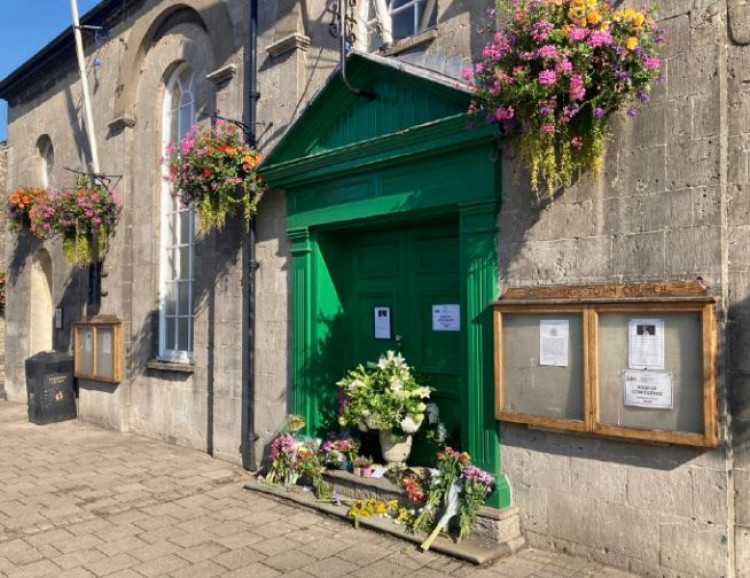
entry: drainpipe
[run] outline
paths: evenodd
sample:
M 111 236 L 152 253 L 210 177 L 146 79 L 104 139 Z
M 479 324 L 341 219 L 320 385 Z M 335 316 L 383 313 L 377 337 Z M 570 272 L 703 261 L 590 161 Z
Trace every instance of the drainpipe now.
M 243 322 L 242 393 L 241 451 L 243 467 L 249 470 L 257 469 L 255 446 L 256 441 L 254 412 L 255 386 L 254 378 L 255 364 L 255 285 L 258 266 L 256 259 L 256 221 L 253 217 L 245 236 L 243 254 L 247 256 L 243 261 Z M 258 0 L 249 0 L 249 38 L 246 57 L 246 74 L 248 89 L 248 107 L 247 118 L 249 130 L 245 132 L 246 142 L 251 146 L 256 146 L 257 106 L 260 95 L 257 90 L 257 39 L 258 17 Z
M 341 78 L 344 85 L 350 93 L 366 98 L 371 101 L 375 99 L 376 95 L 372 92 L 359 89 L 351 85 L 347 77 L 346 67 L 347 47 L 346 22 L 346 0 L 339 0 L 338 4 L 339 18 L 339 41 L 340 63 Z

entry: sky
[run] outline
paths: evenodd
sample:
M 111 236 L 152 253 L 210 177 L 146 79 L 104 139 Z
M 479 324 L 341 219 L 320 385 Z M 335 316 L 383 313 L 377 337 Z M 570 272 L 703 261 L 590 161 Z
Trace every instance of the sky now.
M 70 0 L 2 0 L 3 16 L 0 20 L 0 78 L 4 78 L 25 62 L 72 24 Z M 7 118 L 7 105 L 5 101 L 0 100 L 0 141 L 6 140 Z M 78 0 L 78 7 L 81 17 L 96 4 L 99 0 Z

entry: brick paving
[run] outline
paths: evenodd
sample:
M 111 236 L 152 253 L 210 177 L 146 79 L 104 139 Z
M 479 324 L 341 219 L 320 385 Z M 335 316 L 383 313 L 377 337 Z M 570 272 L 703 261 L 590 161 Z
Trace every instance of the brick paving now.
M 39 427 L 26 422 L 25 406 L 0 401 L 0 578 L 88 578 L 106 576 L 113 578 L 401 578 L 564 578 L 579 577 L 634 578 L 634 575 L 564 555 L 529 549 L 482 569 L 435 553 L 420 553 L 410 544 L 366 530 L 355 530 L 346 523 L 242 489 L 243 470 L 200 453 L 146 438 L 111 432 L 75 421 Z

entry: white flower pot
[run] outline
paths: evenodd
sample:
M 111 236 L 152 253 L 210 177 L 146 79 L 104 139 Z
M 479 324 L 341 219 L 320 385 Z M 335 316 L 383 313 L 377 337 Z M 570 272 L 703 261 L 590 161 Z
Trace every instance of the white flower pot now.
M 394 464 L 404 463 L 407 459 L 410 453 L 412 445 L 412 435 L 395 434 L 390 430 L 380 430 L 379 433 L 381 451 L 385 460 L 389 465 Z

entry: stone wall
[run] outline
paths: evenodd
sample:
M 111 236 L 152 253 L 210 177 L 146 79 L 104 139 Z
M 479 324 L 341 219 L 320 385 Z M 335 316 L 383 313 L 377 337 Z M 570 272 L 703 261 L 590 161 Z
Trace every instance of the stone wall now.
M 750 233 L 750 5 L 729 1 L 729 40 L 727 54 L 726 97 L 722 104 L 722 142 L 726 149 L 726 185 L 727 195 L 725 219 L 728 231 L 728 242 L 725 248 L 728 283 L 725 292 L 727 303 L 726 365 L 729 394 L 728 404 L 732 415 L 732 444 L 730 490 L 728 500 L 735 518 L 734 552 L 738 578 L 750 578 L 750 466 L 750 360 L 747 353 L 750 346 Z
M 101 67 L 88 66 L 102 171 L 117 176 L 112 181 L 125 206 L 105 261 L 101 314 L 114 314 L 123 321 L 124 380 L 117 387 L 80 380 L 79 419 L 117 430 L 134 432 L 200 449 L 234 462 L 240 462 L 241 394 L 243 222 L 230 222 L 223 234 L 198 234 L 195 256 L 195 359 L 191 365 L 176 367 L 154 362 L 158 352 L 158 310 L 161 177 L 162 105 L 165 81 L 179 63 L 188 63 L 197 76 L 196 107 L 201 122 L 218 109 L 225 117 L 242 120 L 244 112 L 244 82 L 245 2 L 205 0 L 148 0 L 130 3 L 127 21 L 107 22 L 112 38 L 98 53 L 93 43 L 86 46 L 88 62 L 101 57 Z M 11 144 L 9 178 L 11 186 L 41 184 L 36 142 L 43 133 L 49 135 L 55 148 L 55 164 L 50 183 L 55 189 L 73 185 L 73 176 L 62 167 L 85 168 L 88 156 L 80 111 L 81 90 L 74 59 L 55 65 L 43 88 L 32 83 L 10 101 L 8 136 Z M 10 287 L 8 314 L 8 397 L 19 402 L 25 400 L 23 360 L 29 355 L 28 319 L 35 307 L 29 290 L 31 262 L 42 245 L 51 253 L 53 265 L 52 293 L 54 305 L 64 307 L 65 328 L 54 335 L 55 350 L 71 351 L 72 323 L 96 312 L 87 306 L 87 271 L 65 264 L 59 240 L 41 243 L 21 234 L 9 249 Z
M 666 80 L 635 120 L 622 115 L 613 122 L 614 133 L 600 177 L 582 179 L 566 195 L 551 202 L 536 203 L 532 194 L 513 180 L 511 163 L 504 163 L 506 178 L 500 219 L 501 287 L 547 284 L 575 284 L 702 279 L 720 300 L 719 315 L 722 330 L 726 328 L 726 316 L 741 318 L 736 306 L 748 298 L 747 278 L 740 287 L 728 274 L 739 262 L 727 253 L 740 250 L 746 263 L 747 244 L 726 223 L 747 218 L 747 191 L 731 190 L 728 175 L 741 169 L 748 157 L 739 138 L 732 139 L 727 124 L 732 117 L 748 131 L 748 118 L 729 109 L 728 72 L 749 55 L 728 42 L 726 4 L 699 2 L 657 2 L 657 7 L 668 37 L 663 68 Z M 734 568 L 743 576 L 738 556 L 743 548 L 732 522 L 735 515 L 732 468 L 733 454 L 740 449 L 732 440 L 727 404 L 731 373 L 721 373 L 722 444 L 716 451 L 649 446 L 531 430 L 509 424 L 501 426 L 503 464 L 513 484 L 529 541 L 534 545 L 564 549 L 650 576 L 730 576 Z M 730 331 L 721 353 L 721 364 L 748 364 L 727 356 L 748 334 Z M 732 197 L 746 209 L 731 208 Z M 728 291 L 737 290 L 736 298 L 727 301 Z M 736 505 L 747 502 L 746 492 Z M 734 52 L 736 64 L 727 57 Z
M 661 447 L 534 430 L 508 423 L 501 426 L 503 468 L 509 475 L 530 543 L 542 547 L 563 549 L 643 574 L 662 577 L 687 577 L 747 576 L 748 504 L 748 436 L 747 355 L 741 356 L 748 333 L 747 227 L 749 156 L 747 71 L 750 64 L 749 52 L 727 38 L 727 4 L 722 2 L 653 2 L 667 33 L 663 70 L 666 80 L 637 118 L 617 117 L 602 175 L 582 179 L 560 199 L 539 202 L 514 176 L 514 166 L 504 157 L 503 207 L 499 216 L 500 293 L 510 286 L 636 282 L 701 278 L 718 298 L 722 333 L 729 313 L 728 344 L 722 337 L 721 364 L 730 370 L 721 377 L 722 445 L 716 451 Z M 329 69 L 325 57 L 336 60 L 328 39 L 305 29 L 313 25 L 299 14 L 296 28 L 311 35 L 311 48 L 263 58 L 261 69 L 261 119 L 273 118 L 274 131 L 265 137 L 265 146 L 273 144 Z M 471 55 L 478 54 L 486 38 L 478 32 L 487 3 L 452 2 L 448 7 L 441 3 L 437 38 L 396 57 L 456 77 Z M 286 366 L 279 364 L 258 377 L 259 389 L 284 398 Z M 268 6 L 260 50 L 284 37 L 291 27 L 271 29 L 269 22 L 279 23 L 279 8 Z M 287 329 L 278 317 L 263 347 L 287 342 Z M 270 286 L 257 297 L 262 308 L 276 303 Z M 727 412 L 731 384 L 735 423 L 734 446 L 729 427 L 732 418 Z M 277 420 L 283 409 L 278 408 L 268 425 Z
M 0 399 L 4 399 L 6 395 L 5 392 L 5 317 L 4 314 L 0 317 Z M 0 144 L 0 198 L 4 199 L 7 194 L 7 190 L 6 186 L 7 180 L 7 144 L 4 142 Z M 6 215 L 3 210 L 0 214 L 0 271 L 5 272 L 6 268 L 5 251 L 6 227 Z

